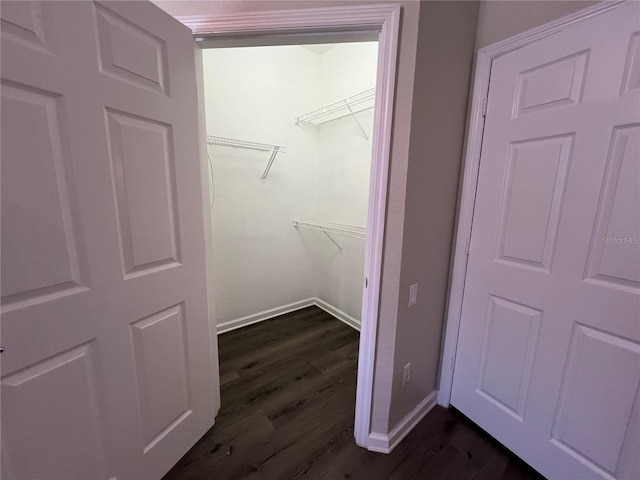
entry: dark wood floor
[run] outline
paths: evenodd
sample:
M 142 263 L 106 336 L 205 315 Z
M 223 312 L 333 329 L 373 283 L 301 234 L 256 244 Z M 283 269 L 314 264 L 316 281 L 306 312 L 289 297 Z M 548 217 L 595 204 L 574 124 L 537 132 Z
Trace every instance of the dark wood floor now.
M 318 308 L 311 307 L 219 336 L 222 405 L 215 424 L 166 476 L 165 480 L 211 479 L 219 480 L 238 479 L 383 479 L 520 480 L 541 478 L 458 412 L 436 406 L 390 455 L 372 453 L 356 446 L 353 437 L 358 333 Z

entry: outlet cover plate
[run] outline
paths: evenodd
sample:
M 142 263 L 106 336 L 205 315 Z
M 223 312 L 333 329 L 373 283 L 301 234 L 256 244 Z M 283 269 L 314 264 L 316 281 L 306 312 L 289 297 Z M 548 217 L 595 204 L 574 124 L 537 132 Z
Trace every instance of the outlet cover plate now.
M 413 284 L 410 286 L 409 295 L 409 301 L 408 306 L 411 307 L 417 303 L 418 284 L 416 283 L 417 284 Z
M 411 372 L 411 362 L 409 362 L 403 367 L 402 386 L 403 386 L 410 380 Z

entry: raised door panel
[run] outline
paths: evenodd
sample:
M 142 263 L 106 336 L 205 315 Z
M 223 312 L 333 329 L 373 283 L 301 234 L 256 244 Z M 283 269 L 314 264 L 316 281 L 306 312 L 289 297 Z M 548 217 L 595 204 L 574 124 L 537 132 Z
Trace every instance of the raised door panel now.
M 53 49 L 53 37 L 51 34 L 51 26 L 52 16 L 46 2 L 7 1 L 3 1 L 0 16 L 0 29 L 2 38 L 19 44 L 27 48 L 51 54 Z
M 3 472 L 3 478 L 28 479 L 61 479 L 70 480 L 109 479 L 104 452 L 103 422 L 101 416 L 100 395 L 96 381 L 97 368 L 93 343 L 87 343 L 4 377 L 1 382 L 2 388 L 2 420 L 4 453 L 9 462 L 9 472 Z
M 125 277 L 138 275 L 179 264 L 180 256 L 179 233 L 177 229 L 177 211 L 172 132 L 172 126 L 126 113 L 107 110 L 107 125 L 110 148 L 112 170 L 118 214 L 124 273 Z
M 559 220 L 562 201 L 573 141 L 573 134 L 555 137 L 522 141 L 510 144 L 506 169 L 506 180 L 501 207 L 497 259 L 510 265 L 525 266 L 548 272 L 550 268 Z
M 636 293 L 640 292 L 640 180 L 640 125 L 634 125 L 613 128 L 603 185 L 601 190 L 597 215 L 586 271 L 587 280 L 609 287 L 627 289 Z
M 3 82 L 1 107 L 2 118 L 8 120 L 2 122 L 1 210 L 3 233 L 1 242 L 2 264 L 2 304 L 7 306 L 26 301 L 41 301 L 63 293 L 72 293 L 85 284 L 82 246 L 77 231 L 76 202 L 74 194 L 74 184 L 67 141 L 67 133 L 61 111 L 63 98 L 53 93 L 32 89 L 26 86 Z
M 635 404 L 639 402 L 640 374 L 640 344 L 581 324 L 575 323 L 551 438 L 551 443 L 562 449 L 604 477 L 615 474 L 625 442 L 625 438 Z
M 585 51 L 535 67 L 520 73 L 516 89 L 516 98 L 514 104 L 513 119 L 524 114 L 538 112 L 552 108 L 565 106 L 573 104 L 579 104 L 581 101 L 589 51 Z
M 640 394 L 636 394 L 636 396 L 631 414 L 618 460 L 615 474 L 615 478 L 624 479 L 630 479 L 637 475 L 637 472 L 640 472 L 640 455 L 638 455 L 638 445 L 640 445 Z
M 640 32 L 636 32 L 631 38 L 628 51 L 624 78 L 621 90 L 622 95 L 624 95 L 634 91 L 640 90 Z
M 168 95 L 169 90 L 167 54 L 166 42 L 105 7 L 97 5 L 95 10 L 98 28 L 98 44 L 100 64 L 100 69 L 103 73 L 136 86 Z
M 189 381 L 187 365 L 188 346 L 186 342 L 184 311 L 184 305 L 180 304 L 138 321 L 131 325 L 137 376 L 140 416 L 142 423 L 144 452 L 146 453 L 157 443 L 168 434 L 191 413 L 188 387 Z
M 480 375 L 477 390 L 484 398 L 520 422 L 524 420 L 525 408 L 542 315 L 541 311 L 499 297 L 489 296 L 488 315 L 484 337 L 480 368 Z

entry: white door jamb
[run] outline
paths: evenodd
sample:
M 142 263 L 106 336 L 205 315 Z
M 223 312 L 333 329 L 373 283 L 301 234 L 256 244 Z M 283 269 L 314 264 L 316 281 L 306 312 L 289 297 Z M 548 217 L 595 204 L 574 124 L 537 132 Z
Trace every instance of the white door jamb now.
M 370 443 L 370 424 L 372 404 L 376 338 L 377 334 L 385 219 L 396 67 L 399 34 L 400 6 L 395 4 L 336 7 L 191 16 L 177 18 L 191 29 L 195 36 L 213 38 L 245 37 L 284 34 L 335 33 L 371 31 L 379 31 L 378 40 L 379 44 L 369 201 L 367 236 L 365 255 L 363 301 L 358 369 L 355 420 L 355 438 L 357 444 L 366 448 Z
M 470 240 L 484 127 L 484 108 L 489 87 L 492 60 L 523 47 L 535 41 L 554 34 L 575 23 L 609 11 L 624 1 L 602 2 L 603 3 L 582 10 L 478 50 L 475 62 L 473 88 L 468 124 L 463 169 L 460 188 L 461 194 L 458 209 L 456 228 L 453 244 L 453 261 L 444 334 L 437 402 L 444 407 L 448 407 L 450 403 L 462 307 L 467 265 L 468 247 Z

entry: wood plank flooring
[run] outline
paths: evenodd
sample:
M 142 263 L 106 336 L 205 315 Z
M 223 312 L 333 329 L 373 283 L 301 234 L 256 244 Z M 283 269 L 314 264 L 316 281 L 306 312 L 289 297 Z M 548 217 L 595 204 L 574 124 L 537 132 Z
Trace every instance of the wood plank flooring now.
M 222 405 L 215 424 L 166 476 L 163 480 L 304 479 L 407 480 L 418 479 L 521 480 L 542 478 L 454 409 L 434 408 L 390 455 L 372 453 L 356 446 L 353 435 L 358 339 L 357 332 L 318 308 L 310 307 L 219 336 L 219 345 Z

